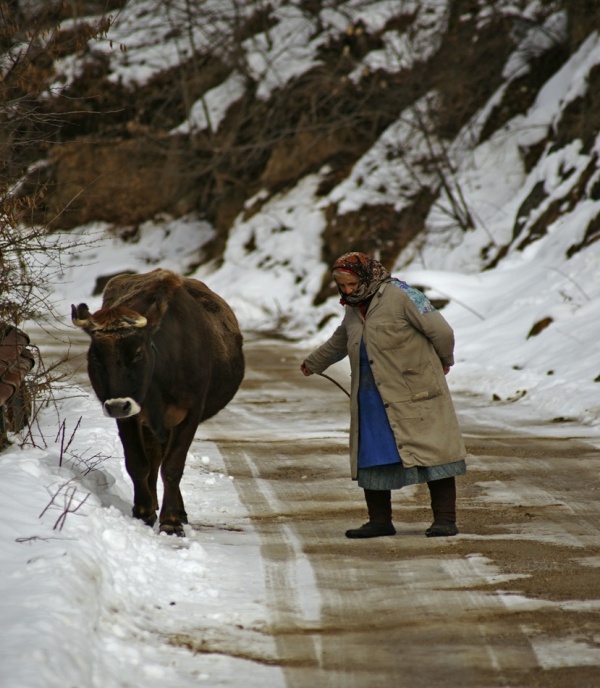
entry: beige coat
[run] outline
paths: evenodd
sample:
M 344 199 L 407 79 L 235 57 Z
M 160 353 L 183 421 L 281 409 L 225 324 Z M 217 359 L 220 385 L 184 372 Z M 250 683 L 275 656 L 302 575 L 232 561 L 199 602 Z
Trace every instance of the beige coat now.
M 349 356 L 352 377 L 351 388 L 350 456 L 352 479 L 357 477 L 358 433 L 358 401 L 360 344 L 363 337 L 372 369 L 403 463 L 405 467 L 441 465 L 464 459 L 466 452 L 442 366 L 453 366 L 454 335 L 449 325 L 420 292 L 397 280 L 383 284 L 374 296 L 364 320 L 358 308 L 346 306 L 343 322 L 328 340 L 308 356 L 305 363 L 313 373 L 321 373 L 331 365 Z

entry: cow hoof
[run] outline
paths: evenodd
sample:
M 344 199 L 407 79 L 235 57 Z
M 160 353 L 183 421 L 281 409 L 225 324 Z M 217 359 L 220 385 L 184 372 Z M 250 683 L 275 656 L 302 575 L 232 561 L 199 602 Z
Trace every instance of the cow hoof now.
M 157 515 L 154 511 L 149 514 L 143 514 L 139 512 L 134 508 L 132 512 L 133 517 L 142 521 L 150 527 L 153 527 L 157 519 Z
M 176 524 L 164 523 L 160 525 L 160 532 L 169 535 L 175 535 L 178 537 L 185 537 L 185 532 L 182 524 Z

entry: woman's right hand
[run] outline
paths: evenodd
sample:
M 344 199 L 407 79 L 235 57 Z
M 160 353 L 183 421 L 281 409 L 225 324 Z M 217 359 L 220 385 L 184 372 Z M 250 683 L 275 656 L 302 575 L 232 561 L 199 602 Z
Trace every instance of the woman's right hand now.
M 304 376 L 309 376 L 313 374 L 313 372 L 307 367 L 305 362 L 303 362 L 300 367 L 301 371 L 302 372 Z

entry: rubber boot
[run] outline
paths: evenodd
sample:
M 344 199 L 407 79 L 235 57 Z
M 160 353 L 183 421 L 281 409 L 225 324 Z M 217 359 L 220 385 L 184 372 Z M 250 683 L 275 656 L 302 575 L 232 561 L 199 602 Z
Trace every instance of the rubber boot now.
M 459 531 L 456 525 L 456 485 L 454 476 L 442 479 L 433 481 L 427 483 L 429 489 L 434 522 L 425 532 L 427 537 L 444 537 L 456 535 Z
M 377 537 L 395 535 L 396 531 L 392 523 L 391 490 L 371 490 L 365 489 L 364 491 L 369 517 L 369 521 L 361 526 L 360 528 L 347 530 L 345 534 L 348 538 L 356 539 Z

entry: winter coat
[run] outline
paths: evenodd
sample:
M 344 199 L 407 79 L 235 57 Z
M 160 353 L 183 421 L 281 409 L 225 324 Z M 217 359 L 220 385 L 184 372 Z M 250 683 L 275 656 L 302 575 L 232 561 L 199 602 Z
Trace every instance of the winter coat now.
M 382 285 L 373 298 L 364 319 L 358 307 L 346 306 L 343 322 L 328 340 L 306 358 L 305 363 L 313 373 L 320 373 L 348 355 L 351 369 L 351 387 L 350 458 L 352 479 L 357 478 L 358 432 L 358 403 L 360 342 L 364 339 L 369 360 L 404 467 L 441 465 L 464 459 L 466 452 L 443 368 L 453 365 L 454 333 L 446 321 L 421 292 L 398 280 L 393 279 Z

